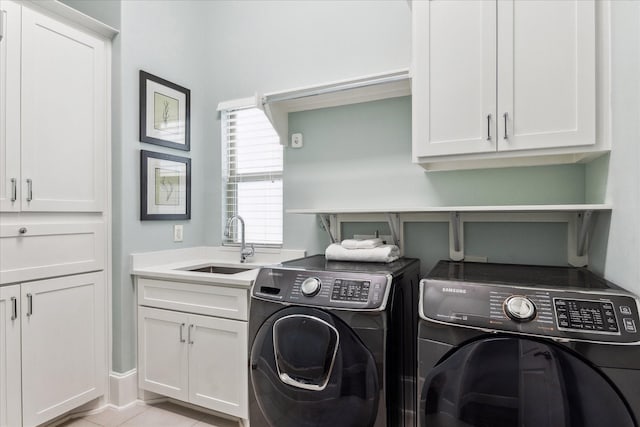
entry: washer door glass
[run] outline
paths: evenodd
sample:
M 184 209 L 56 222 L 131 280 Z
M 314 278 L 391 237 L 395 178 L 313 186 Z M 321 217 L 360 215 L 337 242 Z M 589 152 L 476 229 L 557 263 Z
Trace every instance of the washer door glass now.
M 364 345 L 352 329 L 339 319 L 324 311 L 312 308 L 295 307 L 282 310 L 270 317 L 259 330 L 253 344 L 251 354 L 251 379 L 255 398 L 263 415 L 272 427 L 320 427 L 324 426 L 339 427 L 368 427 L 374 424 L 377 416 L 380 391 L 375 361 L 371 353 Z
M 427 375 L 421 394 L 421 427 L 521 427 L 562 426 L 569 427 L 636 426 L 634 420 L 622 398 L 616 390 L 601 373 L 560 346 L 530 339 L 502 337 L 476 341 L 462 347 L 444 359 Z

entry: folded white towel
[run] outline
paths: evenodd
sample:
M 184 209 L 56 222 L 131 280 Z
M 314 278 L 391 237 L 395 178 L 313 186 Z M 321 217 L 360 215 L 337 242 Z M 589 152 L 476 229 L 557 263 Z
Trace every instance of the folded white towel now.
M 327 260 L 346 261 L 375 262 L 381 262 L 388 263 L 394 261 L 399 258 L 400 253 L 399 248 L 395 245 L 383 245 L 369 249 L 360 249 L 354 250 L 345 248 L 340 244 L 335 243 L 328 246 L 325 252 L 325 256 Z
M 348 249 L 370 249 L 378 247 L 384 244 L 381 238 L 372 238 L 370 239 L 346 239 L 341 242 L 342 247 Z

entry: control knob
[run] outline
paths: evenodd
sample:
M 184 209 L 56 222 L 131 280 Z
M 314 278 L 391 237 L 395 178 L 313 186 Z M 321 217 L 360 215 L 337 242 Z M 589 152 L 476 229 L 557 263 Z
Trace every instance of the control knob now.
M 321 282 L 319 278 L 314 277 L 310 277 L 305 279 L 301 285 L 301 290 L 303 295 L 309 297 L 316 296 L 314 295 L 318 294 L 321 288 Z
M 513 320 L 520 322 L 527 322 L 532 320 L 536 314 L 536 308 L 533 302 L 529 299 L 523 296 L 514 295 L 516 296 L 511 296 L 505 300 L 504 307 L 506 314 Z

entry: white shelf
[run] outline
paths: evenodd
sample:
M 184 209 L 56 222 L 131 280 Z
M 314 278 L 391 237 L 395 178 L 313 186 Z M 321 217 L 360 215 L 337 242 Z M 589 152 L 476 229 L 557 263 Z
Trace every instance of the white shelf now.
M 408 68 L 384 73 L 337 81 L 265 94 L 260 98 L 260 102 L 267 116 L 280 136 L 281 144 L 288 145 L 288 114 L 294 112 L 362 103 L 378 100 L 411 95 L 410 74 Z
M 531 212 L 569 212 L 592 211 L 607 211 L 612 209 L 612 204 L 564 204 L 560 205 L 500 205 L 478 206 L 440 206 L 418 207 L 398 207 L 376 208 L 335 208 L 321 209 L 317 208 L 305 209 L 287 209 L 285 213 L 294 214 L 378 214 L 394 213 L 398 214 L 403 213 L 438 213 L 461 212 L 494 212 L 507 213 L 511 212 L 516 213 L 520 212 L 524 213 Z
M 286 209 L 287 214 L 314 214 L 319 216 L 331 242 L 340 241 L 341 222 L 353 222 L 388 221 L 393 242 L 398 245 L 403 253 L 404 222 L 443 222 L 449 222 L 450 258 L 456 260 L 464 260 L 464 222 L 564 222 L 568 224 L 567 244 L 569 265 L 584 266 L 588 264 L 588 246 L 590 231 L 593 225 L 594 211 L 611 211 L 612 204 L 563 204 L 561 205 L 520 205 L 409 207 L 368 208 Z

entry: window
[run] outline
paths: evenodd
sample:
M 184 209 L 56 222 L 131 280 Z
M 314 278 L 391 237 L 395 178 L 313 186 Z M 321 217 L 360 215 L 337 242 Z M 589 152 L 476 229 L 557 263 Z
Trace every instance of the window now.
M 223 231 L 229 219 L 236 215 L 241 216 L 245 222 L 246 242 L 262 245 L 281 245 L 283 237 L 283 148 L 279 141 L 279 137 L 262 110 L 256 108 L 229 109 L 221 111 L 222 123 L 223 199 Z M 238 221 L 234 221 L 230 229 L 229 237 L 223 236 L 223 244 L 239 243 L 242 238 Z

